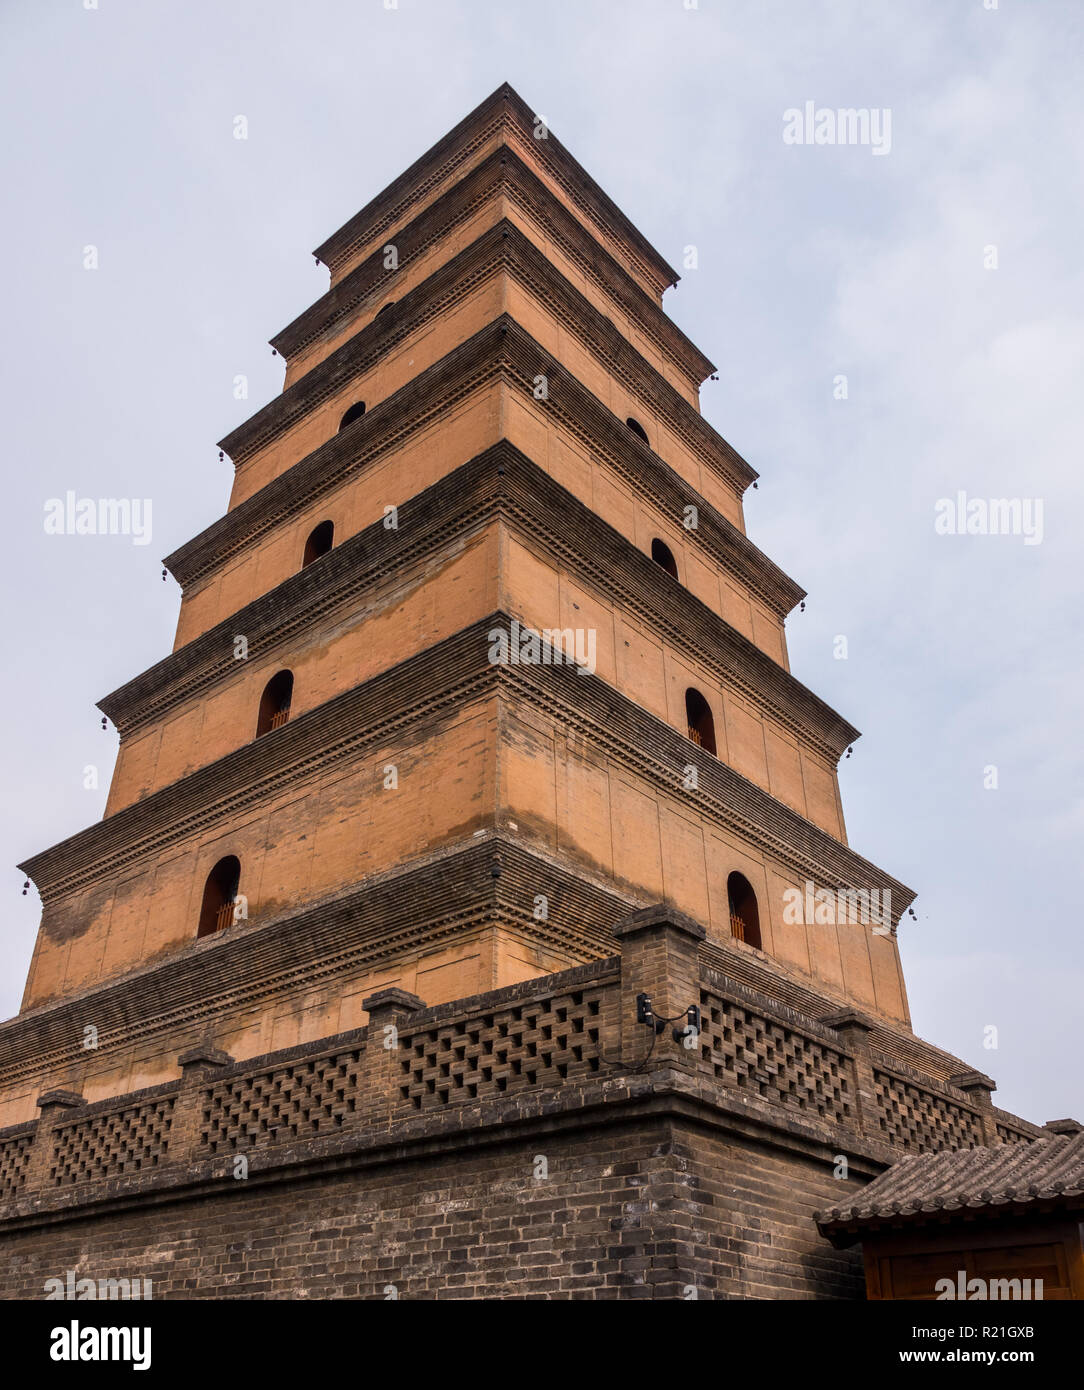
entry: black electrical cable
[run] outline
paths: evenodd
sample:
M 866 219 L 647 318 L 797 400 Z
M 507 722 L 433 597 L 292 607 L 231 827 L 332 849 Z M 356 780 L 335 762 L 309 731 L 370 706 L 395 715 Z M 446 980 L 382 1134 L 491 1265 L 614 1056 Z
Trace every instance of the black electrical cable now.
M 668 1024 L 672 1024 L 688 1017 L 689 1010 L 687 1009 L 672 1017 L 659 1016 L 652 1009 L 652 1036 L 649 1048 L 643 1060 L 635 1065 L 625 1062 L 619 1058 L 615 1059 L 607 1058 L 600 1048 L 599 1058 L 605 1065 L 633 1073 L 640 1073 L 646 1068 L 654 1053 L 657 1040 L 663 1029 L 655 1027 L 655 1023 L 661 1023 L 664 1027 Z

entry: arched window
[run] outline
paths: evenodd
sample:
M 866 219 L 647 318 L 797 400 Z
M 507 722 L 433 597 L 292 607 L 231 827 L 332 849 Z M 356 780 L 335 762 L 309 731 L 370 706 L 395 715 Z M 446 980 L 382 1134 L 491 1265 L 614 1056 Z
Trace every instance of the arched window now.
M 232 925 L 240 877 L 240 862 L 236 856 L 231 855 L 223 858 L 214 866 L 207 878 L 204 891 L 197 935 L 203 937 Z
M 334 525 L 332 521 L 326 519 L 313 529 L 306 542 L 303 555 L 302 568 L 306 567 L 330 551 L 333 545 L 334 531 Z
M 628 417 L 626 421 L 627 427 L 646 444 L 650 444 L 646 431 L 639 421 L 632 417 Z
M 353 404 L 345 413 L 340 422 L 339 429 L 340 431 L 356 421 L 364 415 L 366 408 L 364 401 L 360 401 Z
M 757 900 L 753 888 L 745 877 L 739 872 L 733 872 L 728 876 L 727 887 L 731 931 L 735 938 L 759 949 L 761 948 L 761 938 Z
M 289 718 L 293 684 L 293 673 L 285 669 L 276 674 L 266 685 L 260 701 L 256 738 L 285 724 Z
M 713 715 L 708 702 L 698 690 L 689 687 L 685 697 L 688 729 L 688 737 L 712 755 L 716 755 L 716 744 Z
M 679 579 L 676 560 L 669 546 L 662 539 L 654 538 L 651 544 L 651 556 L 654 561 L 675 579 Z

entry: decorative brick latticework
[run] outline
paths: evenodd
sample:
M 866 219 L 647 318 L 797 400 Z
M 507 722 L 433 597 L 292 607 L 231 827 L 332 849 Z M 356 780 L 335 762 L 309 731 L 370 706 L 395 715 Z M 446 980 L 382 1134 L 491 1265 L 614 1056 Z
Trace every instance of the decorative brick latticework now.
M 53 1135 L 53 1160 L 50 1172 L 51 1183 L 57 1187 L 119 1175 L 136 1174 L 156 1168 L 166 1157 L 175 1098 L 167 1096 L 73 1120 L 58 1127 Z
M 14 1133 L 0 1142 L 0 1205 L 16 1199 L 22 1192 L 30 1165 L 31 1148 L 34 1138 L 34 1127 L 25 1127 L 22 1131 Z
M 973 1147 L 982 1143 L 982 1129 L 977 1113 L 968 1107 L 883 1070 L 874 1069 L 874 1081 L 880 1108 L 879 1122 L 881 1133 L 887 1142 L 896 1147 L 919 1152 Z
M 1036 1139 L 1044 1136 L 1044 1128 L 1029 1123 L 995 1109 L 995 1130 L 998 1141 L 1005 1143 L 1029 1143 Z
M 702 992 L 703 1021 L 700 1055 L 709 1064 L 715 1077 L 751 1094 L 816 1115 L 843 1125 L 851 1124 L 854 1112 L 853 1089 L 850 1061 L 846 1054 L 792 1028 L 707 991 Z
M 218 1081 L 203 1091 L 199 1151 L 212 1155 L 251 1151 L 263 1146 L 325 1136 L 336 1133 L 353 1120 L 359 1108 L 359 1080 L 364 1043 L 352 1048 Z
M 597 988 L 573 990 L 495 1012 L 482 1013 L 440 1026 L 405 1031 L 399 1038 L 400 1100 L 419 1112 L 463 1101 L 487 1100 L 528 1087 L 557 1086 L 568 1080 L 579 1081 L 599 1075 L 602 1070 L 600 1032 L 603 991 Z

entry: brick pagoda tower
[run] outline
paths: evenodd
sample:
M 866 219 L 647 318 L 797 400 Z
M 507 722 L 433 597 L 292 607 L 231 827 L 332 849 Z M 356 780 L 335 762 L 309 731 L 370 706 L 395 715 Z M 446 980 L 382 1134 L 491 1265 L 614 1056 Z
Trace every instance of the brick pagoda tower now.
M 811 1212 L 842 1202 L 836 1155 L 849 1155 L 851 1192 L 903 1151 L 1029 1139 L 1042 1131 L 991 1106 L 992 1082 L 912 1034 L 893 926 L 914 895 L 848 847 L 837 785 L 837 761 L 857 732 L 789 673 L 783 622 L 803 592 L 745 536 L 741 498 L 757 474 L 699 414 L 698 389 L 713 367 L 660 307 L 675 273 L 515 93 L 504 85 L 319 248 L 331 288 L 272 342 L 287 364 L 284 392 L 221 442 L 236 471 L 227 514 L 166 560 L 183 593 L 174 652 L 100 702 L 122 737 L 104 820 L 25 863 L 45 906 L 21 1012 L 0 1034 L 0 1271 L 18 1270 L 23 1291 L 89 1249 L 169 1293 L 386 1297 L 584 1292 L 607 1296 L 859 1296 L 862 1261 L 819 1236 Z M 791 910 L 811 885 L 854 901 L 890 894 L 888 919 L 863 926 Z M 649 1200 L 676 1183 L 706 1207 L 694 1234 L 676 1205 Z M 695 1035 L 645 1022 L 644 994 L 659 1018 L 702 1010 Z M 273 1202 L 282 1249 L 251 1253 Z M 297 1254 L 291 1220 L 334 1233 Z M 525 1235 L 535 1201 L 554 1216 L 541 1241 Z M 438 1217 L 405 1193 L 448 1191 Z

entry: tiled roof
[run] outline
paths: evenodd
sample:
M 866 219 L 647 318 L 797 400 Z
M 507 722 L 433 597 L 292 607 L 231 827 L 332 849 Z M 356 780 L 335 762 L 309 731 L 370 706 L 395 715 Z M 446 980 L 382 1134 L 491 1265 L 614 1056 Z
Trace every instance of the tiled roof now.
M 1084 1131 L 1071 1136 L 1055 1135 L 1028 1143 L 1010 1143 L 958 1151 L 909 1156 L 900 1159 L 858 1193 L 851 1204 L 818 1212 L 816 1222 L 825 1235 L 903 1220 L 920 1222 L 944 1213 L 1027 1207 L 1038 1202 L 1084 1199 Z

